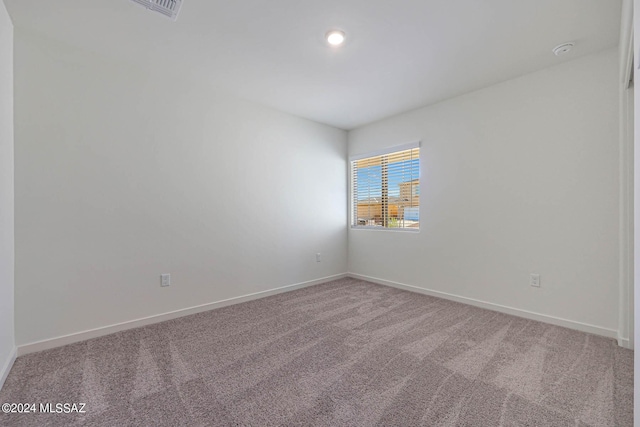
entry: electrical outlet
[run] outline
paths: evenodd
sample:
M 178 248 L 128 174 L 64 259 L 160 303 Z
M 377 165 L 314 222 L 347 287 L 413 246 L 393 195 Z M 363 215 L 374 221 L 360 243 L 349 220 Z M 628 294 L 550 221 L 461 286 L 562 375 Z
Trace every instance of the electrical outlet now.
M 161 287 L 166 287 L 170 286 L 171 282 L 171 278 L 170 274 L 161 274 Z
M 321 253 L 316 253 L 316 262 L 321 262 L 322 258 L 321 260 Z
M 536 274 L 532 273 L 531 275 L 530 273 L 530 285 L 534 287 L 540 287 L 540 274 Z

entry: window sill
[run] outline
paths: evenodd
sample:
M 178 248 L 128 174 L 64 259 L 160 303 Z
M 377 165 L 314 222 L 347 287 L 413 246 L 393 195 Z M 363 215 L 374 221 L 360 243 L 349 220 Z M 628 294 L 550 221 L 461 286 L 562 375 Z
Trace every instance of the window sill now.
M 382 227 L 374 226 L 356 226 L 350 225 L 351 230 L 365 230 L 384 231 L 386 232 L 419 233 L 421 229 L 409 228 Z

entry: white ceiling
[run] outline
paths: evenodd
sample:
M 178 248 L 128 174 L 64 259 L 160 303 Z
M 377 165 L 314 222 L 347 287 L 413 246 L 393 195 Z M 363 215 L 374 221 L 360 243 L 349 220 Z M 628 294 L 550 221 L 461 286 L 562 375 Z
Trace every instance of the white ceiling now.
M 351 129 L 367 123 L 617 45 L 622 0 L 185 0 L 177 23 L 126 0 L 4 0 L 18 28 L 27 28 L 71 44 L 107 55 L 152 66 L 166 66 L 183 70 L 193 78 L 204 78 L 217 89 L 297 115 L 345 129 Z M 325 32 L 333 28 L 343 29 L 347 34 L 346 44 L 338 49 L 327 46 L 323 39 Z M 576 41 L 575 50 L 562 57 L 555 57 L 550 49 L 565 41 Z

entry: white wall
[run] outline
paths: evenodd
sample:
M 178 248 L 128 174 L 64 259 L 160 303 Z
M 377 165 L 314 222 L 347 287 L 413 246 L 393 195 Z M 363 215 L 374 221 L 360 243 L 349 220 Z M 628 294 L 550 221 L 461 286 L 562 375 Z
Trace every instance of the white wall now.
M 353 155 L 421 139 L 421 229 L 419 233 L 360 230 L 349 230 L 349 272 L 478 300 L 575 322 L 595 326 L 585 328 L 616 337 L 618 326 L 618 224 L 619 220 L 618 95 L 618 58 L 615 48 L 369 125 L 349 133 L 349 153 Z M 541 273 L 541 289 L 529 287 L 529 273 Z
M 639 87 L 640 71 L 638 67 L 640 63 L 640 19 L 640 0 L 633 0 L 634 46 L 634 130 L 640 129 L 640 93 L 638 93 Z M 635 132 L 634 137 L 634 248 L 634 254 L 640 254 L 640 136 L 639 132 Z M 634 425 L 640 426 L 640 352 L 634 352 Z M 640 262 L 635 258 L 634 269 L 634 296 L 635 308 L 640 307 Z M 634 315 L 634 326 L 635 342 L 640 344 L 640 315 Z
M 634 89 L 632 83 L 634 70 L 633 63 L 633 0 L 623 0 L 621 16 L 619 51 L 619 68 L 620 130 L 619 134 L 620 146 L 619 154 L 620 158 L 620 233 L 620 256 L 619 329 L 620 343 L 628 348 L 634 349 L 634 300 L 633 277 L 634 252 L 633 247 L 633 186 L 634 104 Z
M 15 354 L 14 323 L 14 146 L 13 123 L 13 25 L 2 0 L 0 0 L 0 389 L 3 384 Z
M 243 101 L 218 95 L 199 84 L 176 80 L 177 76 L 117 63 L 17 30 L 15 50 L 16 136 L 16 306 L 17 340 L 19 345 L 288 285 L 345 273 L 347 242 L 346 211 L 346 132 Z M 160 288 L 159 274 L 172 274 L 172 287 Z M 316 263 L 315 252 L 323 253 L 322 263 Z

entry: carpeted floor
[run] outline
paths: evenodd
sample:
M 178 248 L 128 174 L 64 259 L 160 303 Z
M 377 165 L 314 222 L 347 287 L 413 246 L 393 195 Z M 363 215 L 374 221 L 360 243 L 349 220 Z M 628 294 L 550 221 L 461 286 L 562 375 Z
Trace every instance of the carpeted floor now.
M 455 426 L 632 426 L 633 352 L 619 348 L 613 340 L 426 296 L 350 279 L 346 279 L 116 334 L 18 358 L 0 394 L 0 403 L 86 403 L 86 414 L 0 414 L 0 424 L 10 426 L 81 425 L 98 426 Z

